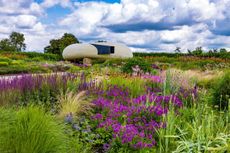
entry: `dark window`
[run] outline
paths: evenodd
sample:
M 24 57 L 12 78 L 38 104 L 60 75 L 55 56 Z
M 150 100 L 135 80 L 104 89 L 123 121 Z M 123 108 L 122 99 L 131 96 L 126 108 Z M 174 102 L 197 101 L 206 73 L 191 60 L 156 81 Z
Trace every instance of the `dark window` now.
M 113 51 L 115 50 L 113 45 L 112 47 L 111 45 L 110 52 L 112 54 L 116 53 Z
M 109 54 L 114 53 L 114 46 L 107 46 L 95 44 L 91 44 L 97 48 L 99 56 L 101 54 Z

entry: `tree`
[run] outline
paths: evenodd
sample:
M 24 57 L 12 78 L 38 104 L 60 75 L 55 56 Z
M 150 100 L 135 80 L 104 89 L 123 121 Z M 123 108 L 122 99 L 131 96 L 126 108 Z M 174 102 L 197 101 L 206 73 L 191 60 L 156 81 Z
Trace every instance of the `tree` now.
M 25 41 L 24 34 L 23 34 L 16 32 L 12 32 L 10 36 L 10 39 L 12 46 L 16 48 L 16 51 L 21 51 L 26 49 L 26 44 L 23 42 Z
M 197 47 L 193 52 L 192 50 L 192 54 L 195 55 L 201 55 L 203 52 L 202 47 Z
M 13 47 L 9 39 L 2 39 L 0 42 L 0 50 L 5 51 L 15 51 L 16 49 L 17 48 Z
M 226 53 L 228 51 L 224 48 L 221 48 L 219 52 L 222 53 Z
M 67 46 L 75 43 L 79 43 L 78 39 L 72 34 L 68 33 L 65 33 L 62 37 L 58 39 L 53 39 L 49 41 L 50 45 L 45 47 L 44 49 L 45 53 L 50 53 L 55 54 L 62 55 L 62 53 L 65 47 L 67 47 Z
M 5 39 L 2 39 L 0 42 L 0 50 L 7 51 L 21 51 L 26 49 L 26 44 L 23 42 L 25 41 L 24 34 L 23 34 L 16 32 L 12 32 L 9 38 Z

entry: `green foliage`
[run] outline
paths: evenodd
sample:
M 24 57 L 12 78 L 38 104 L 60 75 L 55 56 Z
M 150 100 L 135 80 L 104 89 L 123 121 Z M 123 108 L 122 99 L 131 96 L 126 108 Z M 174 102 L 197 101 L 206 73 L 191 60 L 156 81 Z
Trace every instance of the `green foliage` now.
M 150 63 L 146 61 L 141 59 L 142 58 L 133 58 L 129 59 L 124 65 L 123 64 L 122 71 L 126 73 L 131 73 L 133 72 L 132 67 L 135 67 L 137 65 L 145 72 L 150 72 L 151 70 L 151 65 Z
M 20 65 L 24 63 L 24 61 L 22 60 L 14 60 L 9 64 L 14 65 Z
M 71 123 L 67 123 L 66 125 L 66 129 L 68 132 L 67 134 L 71 137 L 72 137 L 80 144 L 81 144 L 85 146 L 85 148 L 80 147 L 82 146 L 77 145 L 78 149 L 76 150 L 83 150 L 83 151 L 91 153 L 92 152 L 92 148 L 95 152 L 102 152 L 103 150 L 103 144 L 108 143 L 111 139 L 112 137 L 111 130 L 103 128 L 96 128 L 95 120 L 91 120 L 85 116 L 82 116 L 76 120 L 72 121 Z
M 78 138 L 74 137 L 70 137 L 70 143 L 68 151 L 70 153 L 90 153 L 94 152 L 92 150 L 92 146 L 90 144 L 84 143 Z
M 213 152 L 228 152 L 229 148 L 230 138 L 229 130 L 230 126 L 228 119 L 228 112 L 216 112 L 208 105 L 210 98 L 210 94 L 201 93 L 203 94 L 200 97 L 199 102 L 195 105 L 193 107 L 184 109 L 182 113 L 183 114 L 179 119 L 179 125 L 177 122 L 178 132 L 176 137 L 176 142 L 177 149 L 176 147 L 175 153 L 186 152 L 202 152 L 206 153 Z
M 0 62 L 7 62 L 7 63 L 11 62 L 11 59 L 6 57 L 1 57 L 0 55 Z
M 34 61 L 39 62 L 42 61 L 46 60 L 42 57 L 35 57 L 30 60 Z
M 16 51 L 20 51 L 25 50 L 26 46 L 27 45 L 23 42 L 25 41 L 24 34 L 23 34 L 16 32 L 12 32 L 10 36 L 10 40 L 13 47 L 15 47 Z
M 38 65 L 30 64 L 22 64 L 24 63 L 20 64 L 19 63 L 15 64 L 6 65 L 3 67 L 1 67 L 0 71 L 0 75 L 7 74 L 12 74 L 27 73 L 46 73 L 51 71 L 48 68 L 42 67 Z
M 213 152 L 223 152 L 223 153 L 228 151 L 228 146 L 230 142 L 230 136 L 229 131 L 230 125 L 228 121 L 228 113 L 222 113 L 216 112 L 208 105 L 210 98 L 210 94 L 202 93 L 196 103 L 195 103 L 190 107 L 184 107 L 184 109 L 179 112 L 179 115 L 174 113 L 174 110 L 172 106 L 170 108 L 167 116 L 165 116 L 164 120 L 167 124 L 166 128 L 158 130 L 157 133 L 159 138 L 158 143 L 157 152 L 172 152 L 176 153 L 187 152 L 202 152 L 206 153 Z
M 218 106 L 221 109 L 228 109 L 230 101 L 230 71 L 227 71 L 217 82 L 213 92 L 213 104 Z
M 5 51 L 15 51 L 16 49 L 14 46 L 13 47 L 9 39 L 2 39 L 0 42 L 0 50 Z
M 178 57 L 191 57 L 195 56 L 196 57 L 213 57 L 225 59 L 230 59 L 230 52 L 226 52 L 226 49 L 221 49 L 220 52 L 202 52 L 202 55 L 201 52 L 198 48 L 198 50 L 190 51 L 189 49 L 189 53 L 176 53 L 178 54 L 172 53 L 147 53 L 137 52 L 133 53 L 134 57 L 166 57 L 170 58 L 169 57 L 173 58 Z
M 69 70 L 67 71 L 71 73 L 76 73 L 81 71 L 81 68 L 77 66 L 71 66 Z
M 0 123 L 1 121 L 0 128 L 0 152 L 17 153 L 62 153 L 67 151 L 66 138 L 62 125 L 58 124 L 52 116 L 39 107 L 30 106 L 26 108 L 21 108 L 17 111 L 12 109 L 8 109 L 0 108 Z
M 130 96 L 133 97 L 137 97 L 137 96 L 145 93 L 145 85 L 146 85 L 144 80 L 140 78 L 125 78 L 122 76 L 118 76 L 116 77 L 112 77 L 109 79 L 104 79 L 103 81 L 103 85 L 105 88 L 106 89 L 111 85 L 115 85 L 119 87 L 121 87 L 128 88 L 130 92 Z
M 105 66 L 119 66 L 124 64 L 127 60 L 128 59 L 108 59 L 102 64 Z
M 192 50 L 192 54 L 195 55 L 202 55 L 203 52 L 202 47 L 197 47 L 193 52 Z
M 53 61 L 57 61 L 61 60 L 61 57 L 58 55 L 47 53 L 31 52 L 0 52 L 0 55 L 4 57 L 5 56 L 9 58 L 10 59 L 16 60 L 20 59 L 21 60 L 30 59 L 30 60 L 34 58 L 43 58 L 45 60 Z
M 228 51 L 224 48 L 221 48 L 219 52 L 222 53 L 226 53 Z
M 7 62 L 0 62 L 0 66 L 8 66 L 10 64 Z
M 78 39 L 72 34 L 66 33 L 59 39 L 54 39 L 50 40 L 50 45 L 44 48 L 45 53 L 59 54 L 57 55 L 62 56 L 62 53 L 65 47 L 67 47 L 67 46 L 75 43 L 79 43 Z
M 25 41 L 24 34 L 23 34 L 16 32 L 12 32 L 10 36 L 9 35 L 9 39 L 4 39 L 0 41 L 0 50 L 7 51 L 20 51 L 25 50 L 26 46 L 27 45 L 23 42 Z
M 103 64 L 106 60 L 107 59 L 100 58 L 96 58 L 92 60 L 92 64 L 94 65 L 95 64 Z

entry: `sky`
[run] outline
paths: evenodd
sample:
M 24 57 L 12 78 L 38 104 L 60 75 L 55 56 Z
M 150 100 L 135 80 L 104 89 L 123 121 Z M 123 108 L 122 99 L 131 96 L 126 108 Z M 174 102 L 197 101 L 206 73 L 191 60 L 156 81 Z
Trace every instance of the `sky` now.
M 59 38 L 65 33 L 72 33 L 83 43 L 90 43 L 100 40 L 104 40 L 114 42 L 123 43 L 127 45 L 135 52 L 173 52 L 176 47 L 180 47 L 185 53 L 188 49 L 192 50 L 201 45 L 205 50 L 222 48 L 226 48 L 230 50 L 230 0 L 0 0 L 0 39 L 7 38 L 13 30 L 25 34 L 25 42 L 27 46 L 26 50 L 42 52 L 45 46 L 49 45 L 49 40 Z

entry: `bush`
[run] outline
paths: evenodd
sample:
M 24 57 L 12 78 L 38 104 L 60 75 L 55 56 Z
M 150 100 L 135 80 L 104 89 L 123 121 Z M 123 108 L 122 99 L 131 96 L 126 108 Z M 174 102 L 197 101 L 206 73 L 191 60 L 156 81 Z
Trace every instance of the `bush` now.
M 122 65 L 124 61 L 125 63 L 126 59 L 122 59 L 118 58 L 120 59 L 108 59 L 102 64 L 105 66 L 111 66 L 118 65 Z
M 69 70 L 67 71 L 71 73 L 76 73 L 81 71 L 82 69 L 80 67 L 76 66 L 71 66 Z
M 28 59 L 26 58 L 30 59 L 34 58 L 39 57 L 43 58 L 45 60 L 58 61 L 62 59 L 62 57 L 58 55 L 46 53 L 30 52 L 4 52 L 0 53 L 3 56 L 9 57 L 11 59 Z
M 0 130 L 0 152 L 17 153 L 61 153 L 66 152 L 66 138 L 63 130 L 64 128 L 55 121 L 53 117 L 42 109 L 38 107 L 30 106 L 29 107 L 20 109 L 19 111 L 11 110 L 7 110 L 0 107 L 0 123 L 1 121 Z
M 102 58 L 96 58 L 98 59 L 93 59 L 92 62 L 93 66 L 95 64 L 101 64 L 105 62 L 107 60 Z
M 133 59 L 129 59 L 124 65 L 123 64 L 122 71 L 126 73 L 131 73 L 133 72 L 132 68 L 136 66 L 137 64 L 143 72 L 150 72 L 151 70 L 151 64 L 148 62 L 140 58 L 131 58 Z
M 0 62 L 0 66 L 6 66 L 10 64 L 7 62 Z
M 7 63 L 11 62 L 11 59 L 10 59 L 6 57 L 0 57 L 0 62 L 7 62 Z
M 35 57 L 30 60 L 35 61 L 37 61 L 38 62 L 46 60 L 42 57 Z
M 49 72 L 51 71 L 47 68 L 42 67 L 38 66 L 30 65 L 23 65 L 17 64 L 19 65 L 13 64 L 15 65 L 4 65 L 4 67 L 1 67 L 0 71 L 0 75 L 9 74 L 13 74 L 28 73 L 44 73 Z
M 12 65 L 19 65 L 23 63 L 25 61 L 21 60 L 14 60 L 9 64 Z
M 213 103 L 214 105 L 218 105 L 220 109 L 228 109 L 229 105 L 230 97 L 230 71 L 228 71 L 228 73 L 227 71 L 221 79 L 220 77 L 220 80 L 216 83 L 216 87 L 214 88 L 213 97 Z

